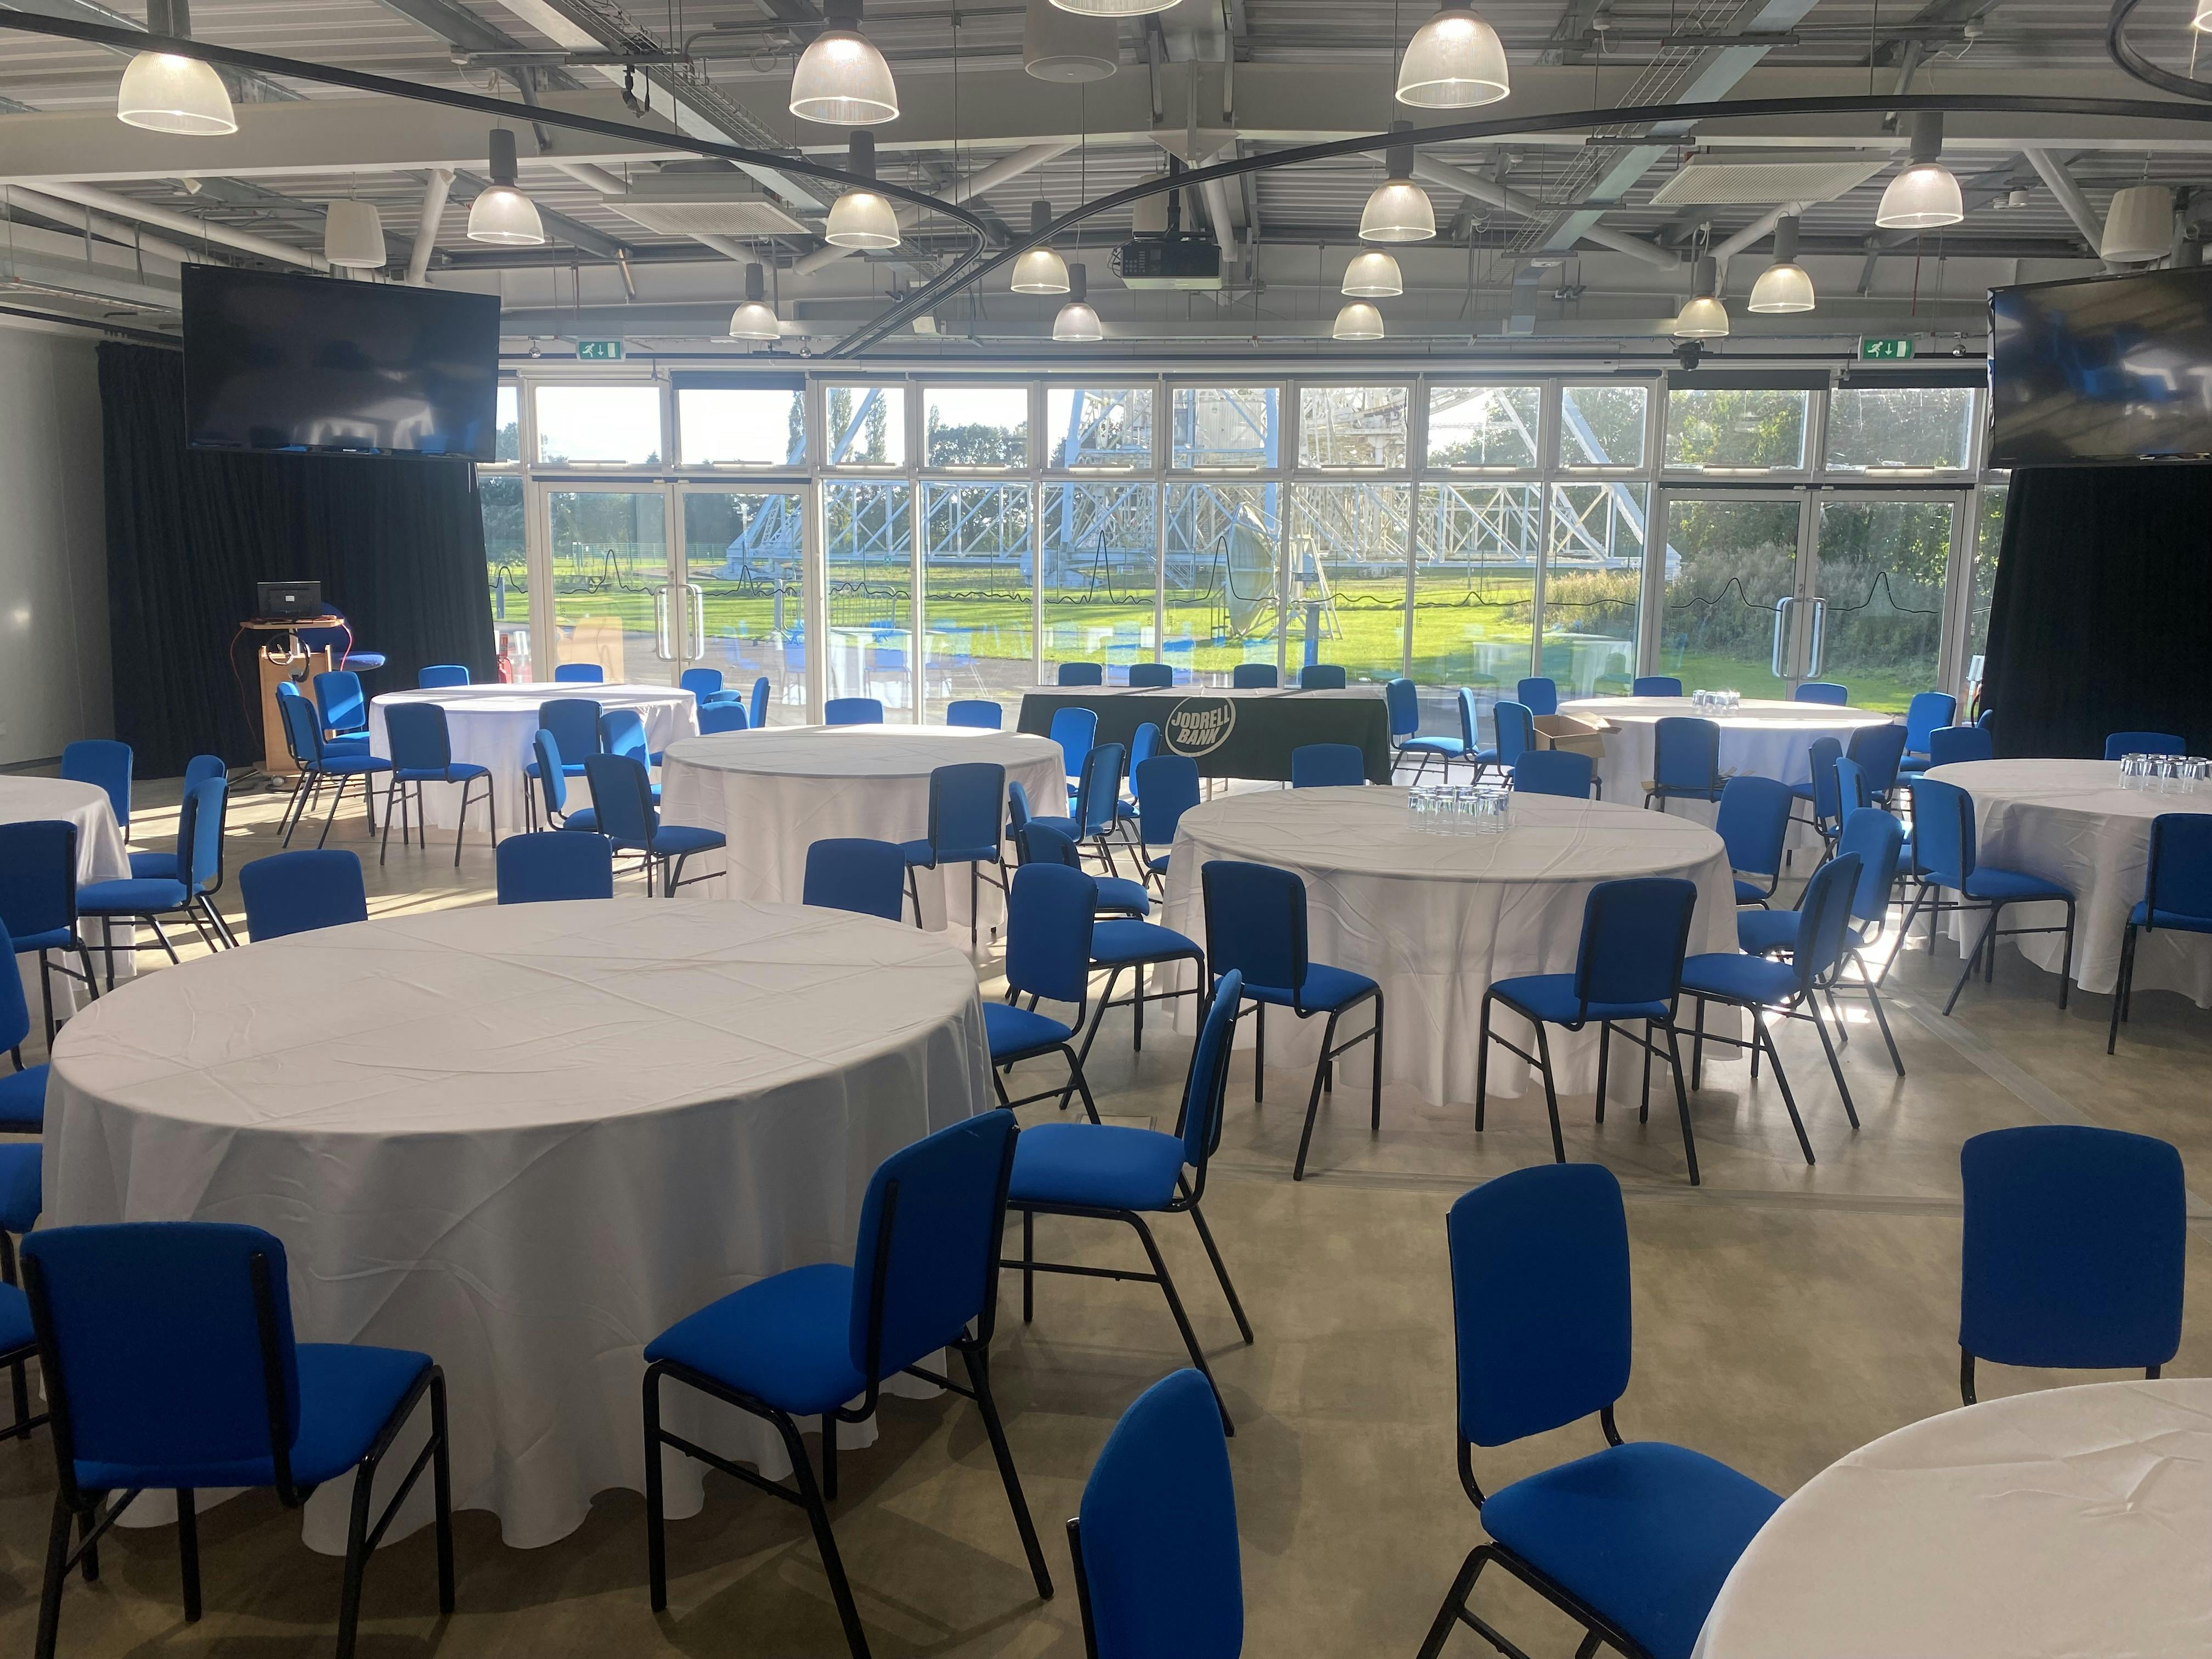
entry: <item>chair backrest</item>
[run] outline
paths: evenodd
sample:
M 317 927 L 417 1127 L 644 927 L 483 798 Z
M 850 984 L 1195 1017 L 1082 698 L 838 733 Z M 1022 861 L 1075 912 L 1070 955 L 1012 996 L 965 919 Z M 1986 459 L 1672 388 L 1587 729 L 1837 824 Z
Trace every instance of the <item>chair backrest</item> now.
M 1635 678 L 1632 684 L 1632 695 L 1639 697 L 1679 697 L 1683 695 L 1682 682 L 1679 678 L 1668 676 L 1642 676 Z
M 1853 758 L 1847 755 L 1838 757 L 1834 763 L 1839 811 L 1846 820 L 1854 811 L 1872 806 L 1872 793 L 1868 782 L 1865 769 Z
M 745 705 L 739 702 L 731 701 L 702 704 L 698 708 L 698 721 L 702 736 L 749 730 L 750 722 Z
M 1133 777 L 1137 767 L 1158 752 L 1163 736 L 1161 728 L 1156 722 L 1146 721 L 1139 724 L 1133 736 L 1128 751 L 1128 771 Z
M 748 717 L 751 729 L 760 729 L 766 725 L 770 688 L 769 678 L 763 675 L 757 678 L 750 690 L 748 708 Z
M 1097 881 L 1086 872 L 1058 861 L 1056 847 L 1050 856 L 1044 850 L 1042 826 L 1031 826 L 1030 834 L 1039 837 L 1038 854 L 1033 861 L 1026 850 L 1011 886 L 1008 906 L 1006 975 L 1009 990 L 1057 1002 L 1081 1005 L 1085 1001 L 1097 890 Z
M 1072 779 L 1079 774 L 1085 759 L 1095 743 L 1097 718 L 1095 711 L 1086 708 L 1069 707 L 1054 711 L 1048 730 L 1049 738 L 1062 748 L 1065 774 Z
M 805 859 L 801 902 L 805 905 L 848 911 L 898 922 L 903 919 L 906 862 L 898 844 L 860 836 L 818 839 L 809 845 Z
M 318 673 L 313 677 L 313 691 L 324 730 L 341 733 L 363 731 L 368 725 L 366 701 L 358 675 L 350 671 L 342 669 Z
M 642 716 L 633 708 L 617 708 L 605 710 L 600 717 L 600 747 L 606 754 L 629 757 L 649 767 L 652 761 Z
M 1418 689 L 1412 678 L 1395 677 L 1385 683 L 1385 699 L 1390 736 L 1395 740 L 1401 740 L 1419 735 L 1420 724 Z
M 1342 690 L 1347 687 L 1346 670 L 1340 665 L 1312 663 L 1302 665 L 1299 674 L 1299 689 L 1304 690 Z
M 1974 870 L 1978 850 L 1972 797 L 1954 785 L 1923 777 L 1911 784 L 1914 826 L 1913 856 L 1915 870 L 1935 884 L 1957 889 Z
M 1587 898 L 1574 977 L 1575 993 L 1585 1010 L 1593 1003 L 1663 1002 L 1672 1006 L 1676 996 L 1697 895 L 1695 883 L 1678 878 L 1632 878 L 1595 884 Z
M 1079 836 L 1086 839 L 1103 834 L 1113 827 L 1124 777 L 1125 749 L 1120 744 L 1097 744 L 1084 758 L 1073 816 Z
M 215 779 L 228 780 L 228 765 L 221 757 L 204 754 L 193 757 L 189 762 L 184 774 L 183 787 L 188 791 L 198 783 Z
M 947 723 L 951 726 L 981 729 L 999 730 L 1003 728 L 1003 708 L 994 701 L 978 699 L 963 699 L 951 702 L 946 710 Z
M 1510 700 L 1498 702 L 1492 711 L 1498 737 L 1497 751 L 1501 764 L 1510 767 L 1517 764 L 1522 756 L 1536 745 L 1533 709 L 1522 702 Z
M 81 1461 L 142 1470 L 253 1463 L 288 1455 L 299 1431 L 300 1401 L 285 1253 L 279 1239 L 258 1228 L 233 1224 L 145 1222 L 40 1229 L 22 1241 L 27 1285 L 43 1351 L 56 1361 L 46 1372 L 58 1452 L 64 1472 Z M 273 1403 L 264 1384 L 271 1369 L 280 1385 Z
M 227 817 L 228 781 L 210 779 L 187 789 L 181 804 L 177 860 L 178 878 L 194 896 L 204 891 L 217 878 L 221 867 Z
M 77 830 L 73 820 L 0 821 L 0 930 L 20 939 L 60 929 L 74 930 L 76 919 Z
M 1887 919 L 1889 898 L 1901 858 L 1904 833 L 1902 823 L 1894 815 L 1870 806 L 1863 806 L 1845 813 L 1838 843 L 1838 855 L 1854 855 L 1861 860 L 1861 872 L 1849 907 L 1851 918 L 1878 926 Z
M 1328 743 L 1304 744 L 1293 749 L 1290 761 L 1292 787 L 1346 787 L 1364 785 L 1366 781 L 1364 756 L 1359 746 L 1347 744 Z
M 1743 774 L 1728 780 L 1723 787 L 1714 824 L 1727 848 L 1732 869 L 1753 874 L 1773 877 L 1780 872 L 1794 795 L 1788 787 L 1773 779 Z
M 1601 1164 L 1540 1164 L 1507 1172 L 1462 1195 L 1448 1212 L 1447 1231 L 1453 1289 L 1459 1435 L 1468 1444 L 1493 1447 L 1565 1425 L 1612 1405 L 1626 1390 L 1632 1354 L 1630 1261 L 1624 1205 L 1616 1177 Z
M 1273 689 L 1279 686 L 1279 673 L 1276 664 L 1263 662 L 1247 662 L 1233 665 L 1231 671 L 1231 689 Z
M 1237 970 L 1249 986 L 1301 992 L 1308 969 L 1307 895 L 1303 879 L 1292 872 L 1255 863 L 1219 860 L 1206 862 L 1200 872 L 1209 964 L 1216 975 Z
M 1835 769 L 1836 762 L 1844 756 L 1841 744 L 1832 737 L 1823 736 L 1813 739 L 1808 746 L 1813 809 L 1816 823 L 1832 825 L 1839 815 L 1841 803 Z
M 365 921 L 368 916 L 363 872 L 358 855 L 349 850 L 313 849 L 276 853 L 244 864 L 238 875 L 251 939 L 258 942 L 289 934 Z
M 417 671 L 417 689 L 447 689 L 470 685 L 471 682 L 471 670 L 465 665 L 456 664 L 427 665 Z
M 1030 821 L 1032 815 L 1025 787 L 1018 781 L 1009 781 L 1007 793 L 1007 815 L 1006 835 L 1010 839 L 1018 838 L 1022 830 Z
M 538 785 L 550 822 L 553 815 L 565 813 L 567 806 L 567 781 L 562 752 L 554 732 L 542 726 L 532 736 L 533 754 L 539 772 Z
M 586 757 L 601 751 L 600 721 L 603 706 L 596 700 L 586 698 L 553 698 L 539 703 L 538 726 L 553 734 L 565 764 L 580 764 Z
M 1187 1366 L 1146 1390 L 1124 1413 L 1099 1454 L 1084 1488 L 1073 1540 L 1088 1654 L 1101 1659 L 1237 1659 L 1243 1651 L 1244 1623 L 1233 1482 L 1218 1407 L 1205 1376 Z
M 1556 683 L 1549 677 L 1525 677 L 1518 682 L 1515 700 L 1526 708 L 1531 714 L 1550 715 L 1557 713 L 1558 696 Z
M 1459 719 L 1461 740 L 1468 755 L 1472 757 L 1479 748 L 1478 736 L 1477 703 L 1472 689 L 1462 687 L 1456 690 L 1455 700 Z
M 1155 662 L 1133 664 L 1128 670 L 1127 684 L 1132 687 L 1152 688 L 1156 689 L 1173 686 L 1174 671 L 1172 665 Z
M 1057 670 L 1056 684 L 1062 686 L 1100 685 L 1103 684 L 1104 673 L 1103 665 L 1096 662 L 1079 661 L 1059 664 Z
M 1141 840 L 1147 848 L 1171 845 L 1182 815 L 1200 803 L 1201 781 L 1195 760 L 1183 756 L 1156 755 L 1136 766 L 1133 775 Z
M 990 1109 L 903 1147 L 878 1165 L 867 1186 L 855 1249 L 849 1332 L 849 1358 L 871 1385 L 962 1339 L 972 1321 L 987 1343 L 994 1318 L 1000 1237 L 1017 1131 L 1012 1113 Z
M 1974 1134 L 1960 1148 L 1964 1221 L 1960 1344 L 1976 1357 L 2011 1364 L 2070 1368 L 2147 1367 L 2172 1360 L 2178 1348 L 2183 1315 L 2187 1199 L 2182 1161 L 2175 1148 L 2161 1139 L 2110 1129 L 2072 1125 L 2030 1125 Z
M 1586 799 L 1589 799 L 1595 774 L 1595 760 L 1589 755 L 1575 751 L 1554 750 L 1528 750 L 1516 762 L 1510 784 L 1513 791 Z
M 133 760 L 133 751 L 130 744 L 110 739 L 79 739 L 65 744 L 60 756 L 59 775 L 64 779 L 100 787 L 108 795 L 118 827 L 127 829 L 131 820 Z
M 15 963 L 7 963 L 8 971 L 0 971 L 0 1050 L 15 1049 L 27 1039 L 32 1028 L 22 976 Z M 0 913 L 0 947 L 5 945 L 8 930 L 5 915 Z M 10 852 L 6 836 L 0 836 L 0 858 Z M 0 877 L 0 898 L 4 898 L 8 884 L 5 877 Z M 0 948 L 0 958 L 9 957 L 10 952 Z
M 1024 823 L 1016 837 L 1020 864 L 1059 865 L 1080 871 L 1083 867 L 1079 845 L 1054 826 L 1031 821 Z
M 823 714 L 825 725 L 832 726 L 882 724 L 884 719 L 884 706 L 879 699 L 864 696 L 831 698 L 825 702 Z
M 725 682 L 722 672 L 714 668 L 696 666 L 684 670 L 679 678 L 679 688 L 691 692 L 696 700 L 702 701 L 707 697 L 722 691 Z
M 1237 1012 L 1243 993 L 1243 975 L 1233 969 L 1217 977 L 1188 1071 L 1176 1132 L 1183 1142 L 1183 1163 L 1197 1171 L 1194 1194 L 1202 1192 L 1207 1159 L 1218 1149 Z
M 2187 753 L 2185 740 L 2179 735 L 2156 732 L 2136 731 L 2112 732 L 2106 740 L 2104 758 L 2108 761 L 2118 760 L 2127 754 L 2135 753 L 2164 756 L 2179 756 Z
M 2152 925 L 2159 923 L 2157 913 L 2196 918 L 2212 917 L 2212 813 L 2163 813 L 2152 821 L 2144 900 L 2153 912 Z
M 1852 733 L 1846 753 L 1863 769 L 1869 790 L 1886 796 L 1894 786 L 1906 744 L 1906 728 L 1901 724 L 1893 722 L 1862 727 Z
M 648 847 L 658 827 L 658 817 L 652 802 L 648 774 L 643 763 L 630 756 L 592 755 L 584 763 L 599 831 L 623 847 Z
M 1793 695 L 1795 702 L 1839 706 L 1848 705 L 1849 689 L 1839 683 L 1813 681 L 1801 683 Z
M 1984 726 L 1974 725 L 1940 727 L 1930 735 L 1928 750 L 1931 767 L 1985 761 L 1995 758 L 1991 732 Z
M 596 662 L 574 662 L 559 664 L 555 667 L 554 680 L 559 683 L 605 683 L 605 677 L 603 666 Z
M 495 854 L 496 897 L 499 904 L 612 898 L 613 895 L 613 845 L 605 835 L 572 830 L 558 830 L 511 835 L 499 843 Z
M 295 763 L 304 770 L 319 765 L 322 753 L 319 719 L 310 702 L 295 690 L 288 692 L 283 689 L 289 682 L 280 682 L 275 702 L 288 751 Z
M 1932 690 L 1914 694 L 1909 702 L 1905 722 L 1906 752 L 1922 756 L 1929 753 L 1929 738 L 1935 730 L 1949 725 L 1956 716 L 1957 699 L 1950 694 Z
M 1985 730 L 1993 729 L 1995 711 L 1993 708 L 1985 708 L 1973 724 Z
M 1833 972 L 1844 950 L 1845 936 L 1860 890 L 1864 865 L 1859 854 L 1839 853 L 1820 867 L 1808 880 L 1797 909 L 1798 929 L 1790 959 L 1800 992 Z
M 928 841 L 938 854 L 995 860 L 999 851 L 1006 793 L 1006 767 L 994 762 L 949 763 L 932 769 L 928 805 Z
M 386 736 L 391 752 L 389 758 L 395 770 L 442 770 L 451 765 L 450 739 L 445 708 L 439 704 L 393 702 L 386 708 Z
M 1655 722 L 1654 752 L 1654 781 L 1659 787 L 1708 793 L 1719 787 L 1718 754 L 1719 726 L 1711 720 L 1689 716 L 1663 716 Z

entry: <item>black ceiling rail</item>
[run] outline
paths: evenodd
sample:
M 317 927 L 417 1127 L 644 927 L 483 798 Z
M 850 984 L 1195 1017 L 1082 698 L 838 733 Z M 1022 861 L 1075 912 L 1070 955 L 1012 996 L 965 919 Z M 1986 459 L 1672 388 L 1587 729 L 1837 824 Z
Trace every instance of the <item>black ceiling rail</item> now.
M 2106 38 L 2108 52 L 2117 65 L 2133 78 L 2184 97 L 2202 100 L 2212 100 L 2212 85 L 2176 73 L 2151 62 L 2126 40 L 2124 32 L 2127 22 L 2143 0 L 2113 0 L 2108 16 Z

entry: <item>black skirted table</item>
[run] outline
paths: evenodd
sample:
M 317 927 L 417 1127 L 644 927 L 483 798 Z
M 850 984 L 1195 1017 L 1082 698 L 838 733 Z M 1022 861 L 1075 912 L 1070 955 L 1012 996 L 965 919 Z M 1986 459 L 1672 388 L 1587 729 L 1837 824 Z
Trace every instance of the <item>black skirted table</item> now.
M 1097 714 L 1097 741 L 1130 744 L 1138 726 L 1149 721 L 1161 727 L 1163 752 L 1191 757 L 1203 776 L 1289 781 L 1292 750 L 1310 744 L 1349 744 L 1362 750 L 1368 781 L 1389 784 L 1392 764 L 1387 706 L 1380 687 L 1326 690 L 1284 689 L 1148 688 L 1042 685 L 1023 693 L 1018 729 L 1048 736 L 1054 715 L 1063 708 L 1087 708 Z

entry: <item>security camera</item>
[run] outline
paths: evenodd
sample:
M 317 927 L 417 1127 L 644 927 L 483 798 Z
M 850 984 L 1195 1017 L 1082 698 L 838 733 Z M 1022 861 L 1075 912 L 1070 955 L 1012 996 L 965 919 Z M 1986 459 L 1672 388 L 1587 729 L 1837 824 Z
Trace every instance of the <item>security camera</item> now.
M 1701 359 L 1704 347 L 1701 341 L 1692 339 L 1681 342 L 1674 348 L 1674 354 L 1685 371 L 1696 369 Z

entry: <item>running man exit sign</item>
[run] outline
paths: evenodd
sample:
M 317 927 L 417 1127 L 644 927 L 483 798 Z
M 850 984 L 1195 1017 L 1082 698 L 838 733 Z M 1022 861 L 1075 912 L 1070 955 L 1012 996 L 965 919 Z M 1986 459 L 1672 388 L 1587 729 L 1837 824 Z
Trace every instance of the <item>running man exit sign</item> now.
M 1863 337 L 1859 343 L 1859 358 L 1863 361 L 1902 361 L 1914 358 L 1914 349 L 1911 337 Z
M 619 361 L 623 356 L 623 342 L 619 340 L 579 340 L 577 349 L 577 358 L 583 361 Z

